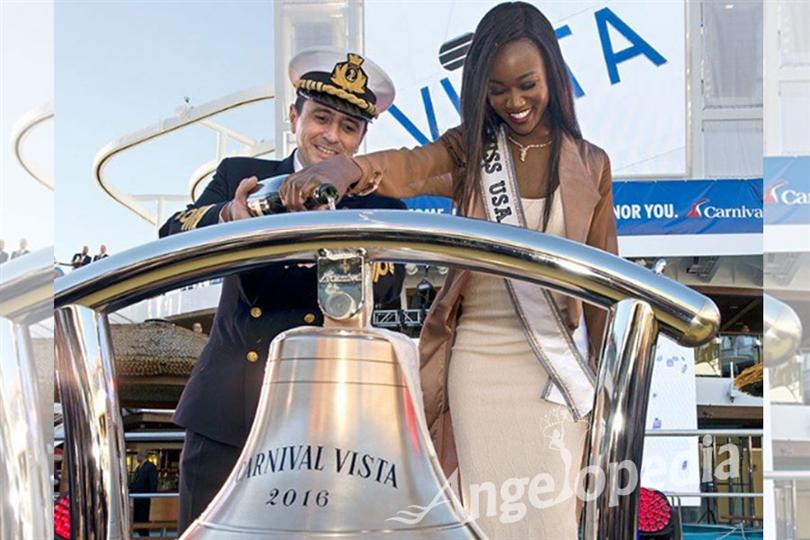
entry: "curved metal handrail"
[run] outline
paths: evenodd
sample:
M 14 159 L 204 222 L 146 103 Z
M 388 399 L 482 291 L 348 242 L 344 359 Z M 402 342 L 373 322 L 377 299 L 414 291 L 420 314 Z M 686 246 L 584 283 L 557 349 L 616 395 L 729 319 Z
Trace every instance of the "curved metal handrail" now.
M 53 267 L 53 248 L 44 248 L 15 259 L 8 261 L 0 266 L 0 316 L 14 321 L 19 324 L 30 324 L 39 322 L 53 315 L 53 287 L 55 274 Z
M 123 151 L 161 136 L 202 121 L 229 110 L 253 103 L 273 99 L 275 95 L 272 86 L 266 85 L 245 90 L 231 94 L 199 106 L 182 110 L 177 116 L 159 121 L 153 125 L 116 140 L 104 146 L 95 157 L 93 165 L 93 172 L 99 186 L 113 199 L 151 224 L 157 225 L 158 216 L 139 205 L 135 197 L 115 188 L 104 175 L 104 169 L 112 158 Z
M 609 309 L 596 388 L 588 462 L 607 472 L 608 496 L 586 500 L 583 522 L 584 539 L 622 538 L 635 533 L 638 490 L 619 486 L 620 473 L 610 465 L 642 462 L 644 425 L 627 419 L 645 418 L 654 361 L 653 351 L 659 328 L 682 344 L 695 347 L 713 338 L 719 326 L 719 311 L 710 299 L 680 284 L 613 255 L 563 238 L 480 220 L 402 211 L 348 211 L 310 212 L 269 216 L 200 229 L 150 243 L 84 267 L 56 281 L 57 360 L 68 435 L 68 457 L 77 460 L 77 483 L 72 483 L 72 511 L 81 517 L 77 538 L 118 538 L 128 530 L 126 486 L 122 488 L 124 443 L 114 379 L 110 333 L 105 314 L 140 300 L 191 283 L 221 275 L 254 269 L 271 262 L 316 260 L 321 250 L 364 249 L 367 259 L 457 266 L 535 283 Z M 105 448 L 102 462 L 86 459 L 86 448 Z
M 110 311 L 185 284 L 255 268 L 272 261 L 291 260 L 315 260 L 318 249 L 365 248 L 371 260 L 407 261 L 428 264 L 455 265 L 531 281 L 606 308 L 625 298 L 636 298 L 649 303 L 664 331 L 680 343 L 689 346 L 702 345 L 716 333 L 720 315 L 714 303 L 694 290 L 613 255 L 567 239 L 479 220 L 404 211 L 348 211 L 312 212 L 269 216 L 201 229 L 170 237 L 135 248 L 85 267 L 57 280 L 55 286 L 55 305 L 80 304 L 96 310 Z
M 23 148 L 25 141 L 32 131 L 38 126 L 54 117 L 54 113 L 53 102 L 49 102 L 29 112 L 19 119 L 12 129 L 12 144 L 14 156 L 25 171 L 38 182 L 52 191 L 54 190 L 54 183 L 52 178 L 48 178 L 35 170 L 26 160 Z
M 191 199 L 196 201 L 201 194 L 200 188 L 205 186 L 204 181 L 206 178 L 214 173 L 221 160 L 216 158 L 203 164 L 194 171 L 191 176 L 189 182 L 189 195 Z M 268 141 L 261 141 L 248 147 L 237 155 L 241 157 L 257 157 L 270 154 L 275 151 L 275 146 L 274 142 Z

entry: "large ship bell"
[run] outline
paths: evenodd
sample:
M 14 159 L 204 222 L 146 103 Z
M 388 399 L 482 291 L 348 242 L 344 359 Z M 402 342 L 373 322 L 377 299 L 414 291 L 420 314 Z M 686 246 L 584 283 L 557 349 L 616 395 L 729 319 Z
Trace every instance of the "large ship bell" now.
M 370 327 L 373 302 L 370 265 L 363 250 L 321 250 L 318 260 L 318 302 L 325 316 L 325 327 L 302 326 L 279 335 L 272 341 L 256 418 L 238 464 L 217 496 L 181 538 L 197 539 L 322 538 L 466 539 L 485 538 L 474 525 L 468 522 L 440 467 L 427 431 L 418 384 L 418 355 L 414 343 L 405 336 Z

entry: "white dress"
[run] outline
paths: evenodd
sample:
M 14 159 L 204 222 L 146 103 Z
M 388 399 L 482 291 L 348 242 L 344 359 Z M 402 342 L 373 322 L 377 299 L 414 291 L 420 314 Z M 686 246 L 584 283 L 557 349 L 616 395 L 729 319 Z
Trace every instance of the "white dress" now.
M 458 456 L 462 500 L 491 540 L 528 540 L 532 539 L 575 540 L 577 536 L 576 507 L 576 480 L 581 464 L 588 426 L 586 421 L 574 422 L 567 407 L 541 399 L 548 375 L 530 349 L 502 278 L 472 272 L 465 292 L 448 374 L 448 395 Z M 545 199 L 523 199 L 527 226 L 539 230 Z M 555 195 L 547 233 L 563 235 L 565 231 L 560 192 Z M 580 320 L 580 327 L 574 336 L 579 349 L 588 351 L 584 323 Z

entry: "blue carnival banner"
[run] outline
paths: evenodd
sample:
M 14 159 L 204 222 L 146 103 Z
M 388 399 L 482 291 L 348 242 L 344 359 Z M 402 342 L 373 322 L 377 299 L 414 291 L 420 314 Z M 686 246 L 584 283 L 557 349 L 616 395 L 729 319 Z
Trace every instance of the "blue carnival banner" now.
M 453 214 L 452 202 L 450 198 L 435 196 L 422 196 L 402 200 L 404 201 L 408 210 L 442 214 Z
M 615 180 L 613 184 L 614 208 L 619 236 L 710 234 L 751 234 L 762 233 L 763 207 L 763 179 L 720 179 L 712 180 L 690 179 L 685 180 L 635 181 Z M 778 180 L 774 182 L 774 197 L 781 197 L 779 204 L 785 204 L 784 219 L 798 219 L 800 211 L 805 221 L 810 207 L 810 159 L 801 164 L 786 163 L 778 167 Z M 447 214 L 451 213 L 451 199 L 425 196 L 404 200 L 410 210 Z M 803 186 L 797 191 L 791 186 Z
M 810 156 L 799 156 L 797 157 L 765 157 L 763 165 L 765 191 L 764 195 L 765 217 L 765 223 L 769 225 L 803 225 L 810 224 Z
M 614 209 L 619 236 L 652 235 L 729 234 L 762 233 L 763 206 L 762 201 L 762 179 L 729 179 L 701 180 L 692 179 L 686 180 L 636 181 L 613 181 Z

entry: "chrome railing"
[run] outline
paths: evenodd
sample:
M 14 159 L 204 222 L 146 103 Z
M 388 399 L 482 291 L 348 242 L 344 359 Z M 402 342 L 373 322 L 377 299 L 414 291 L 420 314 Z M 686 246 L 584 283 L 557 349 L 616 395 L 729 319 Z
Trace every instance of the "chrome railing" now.
M 645 431 L 644 437 L 682 437 L 710 435 L 714 437 L 760 437 L 764 434 L 762 429 L 697 429 L 693 430 L 685 429 L 674 429 L 668 430 L 659 429 Z M 166 430 L 168 431 L 155 431 L 129 432 L 124 434 L 124 438 L 125 442 L 177 442 L 185 440 L 185 431 Z M 62 439 L 57 437 L 55 440 L 60 443 Z
M 234 141 L 245 146 L 239 154 L 254 157 L 272 153 L 276 147 L 272 142 L 258 141 L 219 124 L 212 119 L 219 114 L 247 105 L 274 99 L 275 95 L 272 86 L 260 86 L 233 93 L 195 107 L 186 104 L 178 108 L 176 115 L 162 119 L 147 127 L 110 142 L 99 151 L 94 160 L 93 169 L 97 183 L 109 196 L 143 219 L 158 227 L 163 221 L 163 208 L 165 202 L 185 202 L 196 199 L 199 194 L 198 187 L 206 177 L 213 173 L 217 165 L 225 155 L 228 141 Z M 194 125 L 201 125 L 211 129 L 217 134 L 217 156 L 199 167 L 192 175 L 190 189 L 190 196 L 181 196 L 166 194 L 132 195 L 115 186 L 106 174 L 106 167 L 113 158 L 134 147 Z M 148 208 L 141 205 L 144 201 L 157 203 L 158 210 L 155 214 Z
M 49 483 L 51 464 L 48 453 L 49 437 L 47 426 L 52 420 L 46 417 L 41 399 L 50 400 L 50 395 L 40 396 L 30 330 L 31 326 L 47 318 L 52 310 L 53 257 L 52 250 L 42 250 L 10 261 L 0 266 L 0 539 L 36 540 L 50 537 L 53 529 L 53 509 L 51 489 Z
M 798 454 L 802 456 L 802 448 L 806 443 L 806 425 L 792 425 L 791 419 L 779 416 L 772 397 L 765 402 L 764 419 L 767 434 L 763 439 L 763 473 L 766 496 L 764 505 L 765 527 L 779 538 L 798 538 L 803 516 L 798 505 L 799 488 L 810 478 L 810 468 L 806 459 L 803 468 L 796 470 L 796 463 L 783 468 L 775 461 L 774 442 L 786 447 L 794 436 L 793 444 Z M 799 352 L 803 337 L 803 327 L 802 320 L 790 304 L 779 300 L 768 294 L 763 294 L 763 324 L 764 338 L 763 359 L 765 368 L 764 381 L 766 397 L 774 395 L 775 386 L 773 376 L 795 358 Z M 782 381 L 782 383 L 793 382 L 801 384 L 800 373 L 796 373 L 797 379 Z
M 765 429 L 737 429 L 703 428 L 697 429 L 652 430 L 647 432 L 646 437 L 666 438 L 699 436 L 704 445 L 712 447 L 709 456 L 702 454 L 700 461 L 700 473 L 701 483 L 710 481 L 711 489 L 728 489 L 728 491 L 677 491 L 663 490 L 664 494 L 672 501 L 674 510 L 681 518 L 680 522 L 683 523 L 683 509 L 682 498 L 701 499 L 702 517 L 697 521 L 702 521 L 704 516 L 711 515 L 716 519 L 714 503 L 719 500 L 739 500 L 743 506 L 747 506 L 746 513 L 747 521 L 761 521 L 762 517 L 753 518 L 757 512 L 755 501 L 765 497 L 764 492 L 746 491 L 732 491 L 733 486 L 738 486 L 741 490 L 752 489 L 757 485 L 756 478 L 760 473 L 754 470 L 752 457 L 754 445 L 752 440 L 764 437 Z M 743 447 L 748 454 L 747 460 L 732 460 L 728 466 L 735 462 L 739 469 L 730 472 L 731 478 L 739 478 L 741 481 L 731 483 L 726 480 L 719 480 L 715 475 L 716 471 L 713 460 L 716 455 L 716 439 L 726 439 L 730 443 L 732 439 L 747 439 Z M 702 507 L 705 502 L 708 506 Z M 711 472 L 707 475 L 707 469 Z
M 635 537 L 638 490 L 617 496 L 618 474 L 610 462 L 642 461 L 644 424 L 628 420 L 645 417 L 652 366 L 652 351 L 659 329 L 685 346 L 697 346 L 714 337 L 719 325 L 719 313 L 712 301 L 695 291 L 613 255 L 561 238 L 479 220 L 399 211 L 342 211 L 290 214 L 246 220 L 193 231 L 141 246 L 81 269 L 56 281 L 57 339 L 63 343 L 92 341 L 99 353 L 93 363 L 87 363 L 78 348 L 57 347 L 59 369 L 66 374 L 79 368 L 96 382 L 109 381 L 108 387 L 85 386 L 97 395 L 83 398 L 98 406 L 92 410 L 69 403 L 82 399 L 62 389 L 68 440 L 68 462 L 71 469 L 82 468 L 94 481 L 82 484 L 70 481 L 72 514 L 86 533 L 76 538 L 113 538 L 121 527 L 109 518 L 127 509 L 126 486 L 114 485 L 122 477 L 121 424 L 112 366 L 104 351 L 109 350 L 109 336 L 105 329 L 106 313 L 177 287 L 221 275 L 253 269 L 274 261 L 315 260 L 319 249 L 364 249 L 368 259 L 456 266 L 532 282 L 610 310 L 609 325 L 603 348 L 590 444 L 589 463 L 606 471 L 607 493 L 586 503 L 584 514 L 584 539 Z M 91 326 L 65 323 L 79 318 L 93 321 Z M 60 380 L 60 386 L 70 387 L 79 381 Z M 92 454 L 93 450 L 103 453 L 102 460 Z M 616 495 L 619 505 L 609 504 Z

